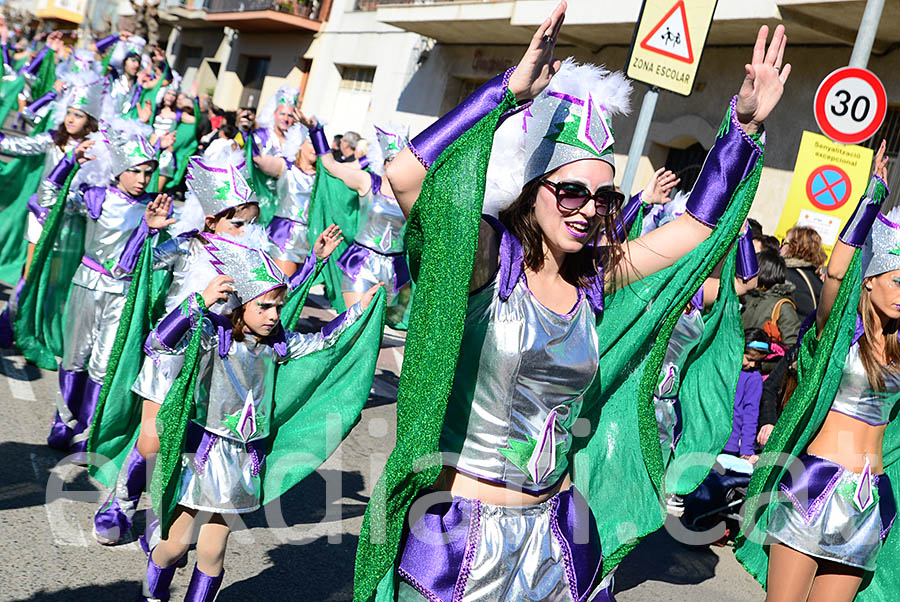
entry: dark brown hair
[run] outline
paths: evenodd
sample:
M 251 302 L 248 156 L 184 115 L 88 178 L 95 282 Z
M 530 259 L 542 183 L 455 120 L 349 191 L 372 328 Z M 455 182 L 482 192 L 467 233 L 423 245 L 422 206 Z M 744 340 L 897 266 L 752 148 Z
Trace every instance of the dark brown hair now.
M 805 261 L 816 267 L 820 267 L 824 265 L 827 257 L 823 247 L 821 237 L 817 231 L 810 227 L 796 226 L 787 231 L 784 242 L 787 246 L 787 257 L 797 258 Z
M 875 310 L 871 300 L 871 292 L 863 285 L 858 308 L 859 313 L 862 318 L 865 334 L 859 340 L 859 353 L 870 385 L 875 392 L 884 392 L 885 385 L 883 372 L 888 371 L 896 374 L 900 372 L 900 343 L 897 333 L 900 328 L 900 320 L 889 320 L 884 326 L 884 349 L 882 361 L 877 356 L 875 346 L 870 340 L 874 333 L 873 317 Z
M 580 287 L 588 287 L 588 279 L 602 269 L 605 282 L 610 282 L 618 276 L 623 264 L 624 250 L 616 232 L 616 222 L 619 218 L 619 212 L 615 211 L 600 219 L 600 223 L 588 237 L 588 241 L 581 251 L 567 255 L 562 267 L 561 275 L 567 282 Z M 519 196 L 513 204 L 499 213 L 499 218 L 503 225 L 522 243 L 525 267 L 534 272 L 539 271 L 544 265 L 543 233 L 534 215 L 534 206 L 543 175 L 526 184 Z M 601 239 L 604 239 L 605 246 L 601 246 Z
M 54 143 L 61 149 L 67 145 L 71 137 L 65 126 L 65 120 L 63 120 L 52 134 Z M 85 131 L 81 139 L 83 140 L 92 133 L 98 131 L 98 121 L 92 116 L 88 114 L 84 129 Z
M 244 309 L 246 304 L 239 306 L 229 314 L 229 316 L 232 326 L 232 340 L 236 342 L 243 342 L 246 337 L 244 330 L 246 323 L 244 319 Z M 259 339 L 260 342 L 267 345 L 271 344 L 270 336 L 267 336 Z M 280 287 L 285 295 L 286 293 L 286 287 Z

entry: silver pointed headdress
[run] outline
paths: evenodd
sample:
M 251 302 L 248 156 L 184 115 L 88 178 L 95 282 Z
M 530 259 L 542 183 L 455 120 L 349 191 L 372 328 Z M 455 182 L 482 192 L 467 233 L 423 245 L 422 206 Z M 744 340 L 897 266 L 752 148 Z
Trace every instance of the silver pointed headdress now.
M 187 187 L 195 194 L 201 205 L 205 214 L 214 216 L 234 207 L 248 203 L 254 203 L 258 202 L 251 188 L 237 166 L 229 162 L 217 166 L 209 164 L 195 157 L 190 160 L 187 170 Z
M 113 128 L 105 130 L 104 134 L 108 151 L 112 176 L 115 177 L 135 166 L 151 162 L 158 164 L 156 149 L 149 142 L 145 131 L 148 126 L 138 123 L 132 123 L 136 120 L 124 120 L 117 123 Z
M 384 161 L 390 160 L 408 146 L 408 128 L 397 126 L 391 124 L 384 128 L 377 126 L 373 126 L 375 131 L 376 138 L 382 153 Z
M 99 79 L 91 73 L 88 77 L 73 77 L 70 85 L 65 92 L 65 103 L 67 108 L 71 107 L 80 110 L 98 120 L 102 117 L 105 88 L 105 79 Z
M 870 231 L 863 252 L 862 261 L 864 278 L 900 269 L 900 205 L 890 210 L 886 215 L 880 211 Z M 885 184 L 881 179 L 873 177 L 870 181 L 861 203 L 874 203 L 887 196 L 887 189 Z M 863 213 L 858 210 L 857 214 Z
M 614 134 L 610 118 L 617 114 L 627 114 L 630 108 L 631 85 L 621 72 L 612 72 L 600 66 L 576 63 L 571 57 L 566 59 L 546 89 L 531 103 L 505 119 L 495 133 L 487 176 L 484 211 L 495 215 L 514 201 L 527 183 L 566 164 L 583 159 L 600 159 L 615 167 L 613 155 Z
M 239 304 L 243 305 L 272 290 L 287 285 L 287 278 L 270 257 L 262 250 L 253 248 L 219 237 L 213 237 L 205 248 L 212 258 L 210 262 L 219 274 L 227 275 L 234 281 L 233 294 Z
M 274 115 L 279 105 L 297 106 L 299 97 L 299 88 L 291 86 L 283 86 L 278 89 L 274 95 L 269 98 L 263 107 L 257 114 L 257 123 L 259 127 L 266 128 L 274 126 Z

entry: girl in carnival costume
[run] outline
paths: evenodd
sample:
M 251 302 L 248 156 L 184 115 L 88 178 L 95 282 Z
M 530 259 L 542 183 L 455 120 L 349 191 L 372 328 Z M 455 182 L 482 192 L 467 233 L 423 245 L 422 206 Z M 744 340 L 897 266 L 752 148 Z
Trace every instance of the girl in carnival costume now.
M 146 238 L 176 221 L 168 218 L 172 202 L 167 196 L 145 192 L 150 176 L 156 168 L 155 152 L 143 135 L 110 129 L 93 135 L 95 154 L 93 183 L 106 182 L 106 186 L 86 183 L 71 187 L 65 200 L 67 212 L 81 214 L 87 218 L 84 255 L 74 277 L 68 301 L 63 356 L 59 366 L 60 393 L 57 399 L 57 411 L 48 439 L 48 444 L 61 450 L 84 451 L 91 423 L 130 282 L 130 277 Z M 66 157 L 51 173 L 44 184 L 51 199 L 62 188 L 76 163 L 75 158 Z
M 137 440 L 125 458 L 109 497 L 94 516 L 94 537 L 101 545 L 117 544 L 130 528 L 136 507 L 147 481 L 146 459 L 159 451 L 159 440 L 156 430 L 156 417 L 172 383 L 180 371 L 184 358 L 180 355 L 155 355 L 144 359 L 140 372 L 131 390 L 142 401 L 118 394 L 107 395 L 104 407 L 98 408 L 89 448 L 105 457 L 119 458 L 125 450 L 120 443 L 134 439 L 128 429 L 140 428 Z M 205 246 L 223 238 L 256 246 L 264 244 L 265 232 L 254 223 L 259 213 L 256 199 L 240 172 L 243 162 L 236 166 L 230 163 L 209 164 L 195 157 L 188 170 L 188 185 L 190 193 L 200 204 L 205 214 L 203 232 L 186 232 L 153 248 L 152 270 L 171 270 L 172 278 L 165 302 L 165 313 L 171 312 L 191 295 L 202 291 L 217 275 Z M 315 252 L 289 282 L 291 291 L 315 273 L 316 259 L 326 259 L 337 245 L 338 235 L 330 231 L 317 241 Z M 108 400 L 113 400 L 117 405 L 142 403 L 139 424 L 134 410 L 128 418 L 122 418 L 129 408 L 114 408 Z M 217 313 L 227 313 L 234 308 L 223 302 L 210 308 Z
M 386 294 L 388 306 L 400 304 L 405 306 L 409 299 L 410 277 L 403 236 L 406 218 L 393 194 L 389 181 L 381 176 L 384 171 L 408 143 L 408 133 L 399 128 L 374 128 L 380 154 L 371 149 L 370 171 L 361 169 L 358 163 L 339 163 L 333 156 L 323 128 L 312 119 L 307 124 L 314 149 L 324 168 L 358 194 L 360 202 L 359 226 L 352 243 L 337 261 L 343 273 L 341 288 L 345 305 L 349 306 L 358 301 L 361 294 L 378 282 L 386 283 Z
M 110 84 L 109 95 L 113 114 L 123 116 L 133 111 L 138 103 L 143 87 L 137 79 L 143 62 L 141 58 L 146 42 L 143 38 L 126 32 L 121 32 L 117 35 L 111 35 L 96 42 L 95 47 L 98 53 L 102 55 L 107 53 L 104 63 L 107 67 L 107 74 Z
M 263 155 L 279 156 L 289 161 L 294 160 L 306 135 L 305 129 L 297 123 L 296 108 L 299 97 L 299 88 L 283 85 L 258 113 L 257 122 L 258 128 L 252 132 L 250 145 L 246 145 L 248 167 L 251 171 L 250 182 L 261 201 L 261 224 L 268 225 L 275 213 L 278 203 L 278 193 L 276 189 L 276 181 L 261 171 L 256 171 L 256 157 Z
M 9 282 L 19 280 L 8 305 L 0 319 L 7 334 L 5 346 L 11 345 L 11 324 L 14 319 L 19 294 L 25 281 L 34 248 L 41 235 L 43 221 L 49 208 L 45 207 L 56 200 L 46 198 L 53 193 L 45 188 L 43 198 L 33 195 L 52 170 L 67 156 L 77 151 L 82 157 L 93 143 L 86 138 L 98 129 L 98 120 L 102 114 L 103 92 L 102 81 L 91 70 L 66 73 L 64 80 L 66 86 L 59 98 L 49 104 L 51 111 L 41 129 L 60 124 L 54 130 L 29 136 L 16 137 L 0 135 L 0 153 L 23 158 L 5 165 L 1 176 L 5 186 L 20 192 L 3 212 L 4 219 L 0 229 L 4 241 L 0 251 L 0 279 Z
M 267 471 L 284 470 L 285 466 L 271 466 L 276 443 L 282 432 L 279 403 L 267 394 L 267 371 L 273 362 L 287 368 L 304 356 L 308 358 L 332 351 L 361 322 L 372 322 L 377 329 L 382 321 L 370 321 L 373 311 L 366 311 L 380 287 L 372 287 L 357 304 L 315 334 L 302 334 L 283 329 L 279 320 L 287 289 L 287 279 L 265 252 L 225 240 L 213 240 L 207 248 L 222 276 L 215 278 L 201 295 L 192 295 L 162 321 L 147 340 L 150 354 L 191 354 L 184 365 L 197 381 L 187 388 L 191 415 L 186 434 L 164 422 L 167 429 L 161 432 L 163 447 L 174 440 L 181 472 L 171 477 L 174 506 L 165 522 L 171 525 L 165 538 L 150 552 L 142 599 L 168 601 L 170 584 L 176 569 L 176 562 L 187 552 L 198 512 L 213 513 L 200 528 L 197 544 L 198 559 L 184 600 L 212 602 L 224 578 L 223 562 L 229 531 L 225 516 L 255 511 L 266 501 Z M 223 317 L 205 308 L 234 295 L 238 307 Z M 154 486 L 166 471 L 159 462 L 154 477 Z M 168 505 L 157 493 L 154 489 L 154 508 Z M 161 411 L 171 413 L 176 404 L 168 398 Z M 374 368 L 374 362 L 356 368 Z M 381 310 L 380 303 L 372 309 Z
M 751 482 L 741 539 L 736 544 L 736 556 L 767 590 L 767 600 L 878 601 L 895 598 L 900 586 L 896 570 L 900 539 L 891 529 L 896 513 L 898 473 L 898 421 L 894 418 L 900 394 L 900 341 L 897 334 L 900 321 L 900 223 L 900 211 L 896 208 L 885 214 L 880 211 L 887 194 L 885 145 L 883 141 L 875 157 L 873 174 L 866 191 L 832 252 L 816 315 L 815 332 L 808 330 L 802 338 L 798 364 L 798 385 L 770 435 Z
M 743 85 L 731 104 L 683 216 L 638 240 L 620 244 L 615 233 L 615 213 L 624 199 L 614 187 L 610 114 L 627 109 L 629 86 L 622 75 L 551 59 L 565 10 L 564 1 L 538 30 L 519 66 L 491 81 L 419 136 L 392 163 L 387 173 L 400 206 L 411 213 L 406 238 L 418 280 L 398 398 L 397 444 L 368 506 L 357 553 L 354 600 L 561 600 L 610 599 L 608 574 L 639 538 L 661 526 L 662 461 L 651 397 L 671 330 L 688 301 L 740 232 L 761 172 L 760 127 L 780 98 L 790 68 L 780 71 L 785 39 L 781 26 L 766 50 L 767 27 L 760 30 Z M 491 199 L 504 207 L 499 219 L 481 216 L 486 177 L 509 174 L 518 166 L 518 196 Z M 495 151 L 525 149 L 518 161 L 488 166 Z M 526 110 L 508 117 L 494 136 L 501 115 L 532 97 Z M 612 244 L 598 256 L 596 245 L 600 231 Z M 704 353 L 721 349 L 714 339 Z M 429 486 L 439 491 L 422 497 Z

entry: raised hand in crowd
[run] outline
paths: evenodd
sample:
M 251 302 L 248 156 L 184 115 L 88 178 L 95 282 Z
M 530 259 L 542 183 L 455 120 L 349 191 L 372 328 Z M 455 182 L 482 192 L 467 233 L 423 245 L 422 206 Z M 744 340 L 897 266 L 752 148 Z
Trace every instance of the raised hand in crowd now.
M 653 177 L 651 178 L 643 192 L 642 201 L 647 204 L 665 204 L 671 201 L 670 195 L 671 191 L 680 183 L 681 179 L 672 171 L 662 167 L 656 171 Z

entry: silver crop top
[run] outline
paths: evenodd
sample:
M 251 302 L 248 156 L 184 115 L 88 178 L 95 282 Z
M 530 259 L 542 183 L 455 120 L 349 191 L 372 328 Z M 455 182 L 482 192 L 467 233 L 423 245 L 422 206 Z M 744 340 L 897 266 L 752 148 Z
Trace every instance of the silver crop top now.
M 584 394 L 595 378 L 600 362 L 594 312 L 581 290 L 576 305 L 568 315 L 559 315 L 543 306 L 529 290 L 524 276 L 519 277 L 506 300 L 500 297 L 499 273 L 492 282 L 469 298 L 462 343 L 440 442 L 445 464 L 476 477 L 537 493 L 552 487 L 567 473 L 567 456 L 572 444 L 571 428 L 580 415 Z
M 837 393 L 830 409 L 857 419 L 874 426 L 887 424 L 890 420 L 890 414 L 896 402 L 900 398 L 897 394 L 900 390 L 900 375 L 892 372 L 884 371 L 885 391 L 877 393 L 873 391 L 868 380 L 860 355 L 858 341 L 850 347 L 844 366 Z
M 692 307 L 690 311 L 681 315 L 674 328 L 665 354 L 655 395 L 659 398 L 677 398 L 680 387 L 681 372 L 690 353 L 700 341 L 705 329 L 705 325 L 701 312 Z

